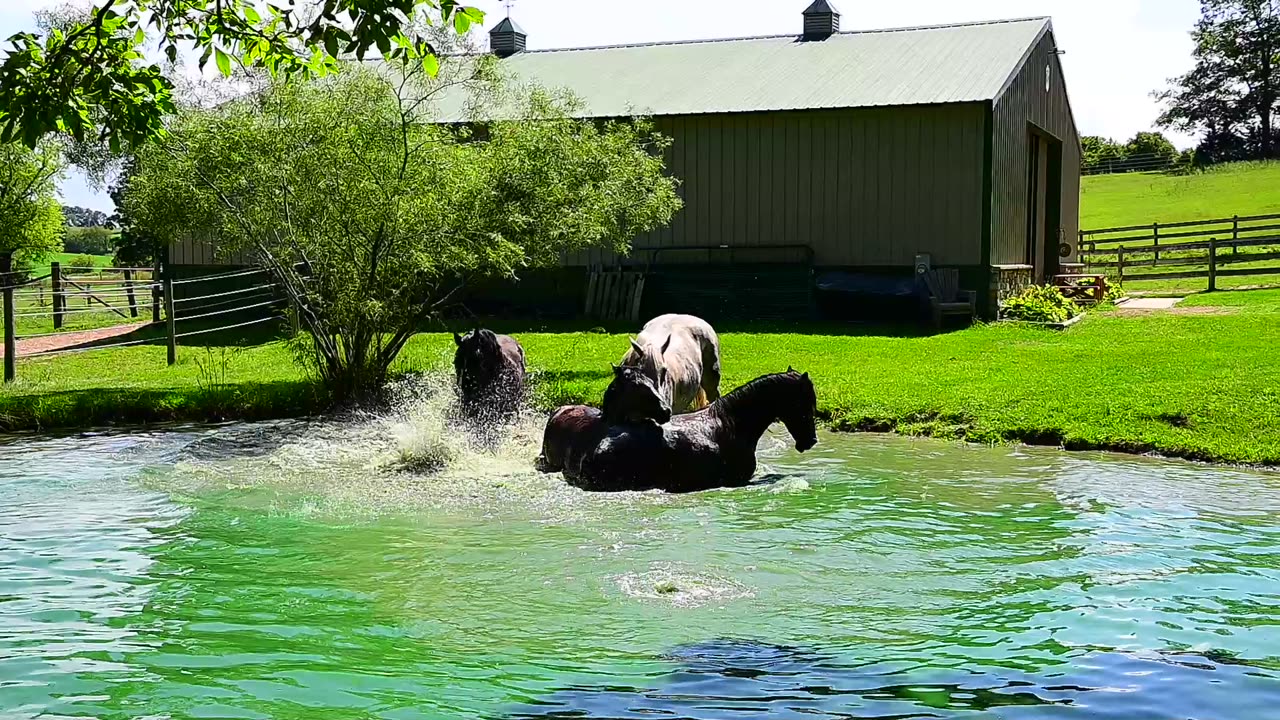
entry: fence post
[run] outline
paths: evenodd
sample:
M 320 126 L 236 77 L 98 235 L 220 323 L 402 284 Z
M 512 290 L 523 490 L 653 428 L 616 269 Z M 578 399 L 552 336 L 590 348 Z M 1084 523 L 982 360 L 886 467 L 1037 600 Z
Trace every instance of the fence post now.
M 3 297 L 3 321 L 4 373 L 4 383 L 14 382 L 16 375 L 16 335 L 13 279 L 12 272 L 12 253 L 7 252 L 0 254 L 0 286 Z
M 1216 284 L 1217 262 L 1216 258 L 1217 252 L 1217 242 L 1216 238 L 1210 238 L 1209 243 L 1209 261 L 1208 284 L 1208 291 L 1216 291 Z
M 62 329 L 64 321 L 64 315 L 66 307 L 62 277 L 61 266 L 59 262 L 51 262 L 51 277 L 53 320 L 53 327 L 54 331 Z
M 1077 251 L 1078 259 L 1082 260 L 1084 265 L 1084 272 L 1088 273 L 1090 267 L 1089 256 L 1084 252 L 1085 236 L 1083 230 L 1078 230 Z
M 1152 264 L 1153 267 L 1158 265 L 1160 257 L 1159 244 L 1159 227 L 1158 222 L 1153 224 L 1153 242 L 1154 258 Z
M 1123 286 L 1124 278 L 1124 264 L 1125 249 L 1122 244 L 1118 249 L 1117 254 L 1118 262 L 1117 260 L 1118 276 L 1118 285 Z
M 1238 214 L 1233 216 L 1232 241 L 1232 255 L 1238 254 L 1238 247 L 1237 243 L 1239 239 L 1239 217 Z
M 161 289 L 160 285 L 161 275 L 161 262 L 158 252 L 154 260 L 151 280 L 152 298 L 152 323 L 159 323 L 161 319 Z
M 163 282 L 163 292 L 166 318 L 167 322 L 167 362 L 169 366 L 176 364 L 176 320 L 174 315 L 173 292 L 173 279 L 165 278 Z
M 131 317 L 135 319 L 138 317 L 138 308 L 133 283 L 133 271 L 130 269 L 124 269 L 123 274 L 124 280 Z

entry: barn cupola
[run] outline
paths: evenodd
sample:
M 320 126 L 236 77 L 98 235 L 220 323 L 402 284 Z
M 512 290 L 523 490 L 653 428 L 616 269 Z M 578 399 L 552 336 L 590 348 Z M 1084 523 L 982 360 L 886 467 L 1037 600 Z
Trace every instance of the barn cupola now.
M 840 17 L 839 12 L 829 0 L 814 0 L 810 6 L 803 12 L 803 41 L 823 41 L 839 31 Z
M 527 34 L 508 16 L 490 31 L 490 47 L 493 54 L 500 58 L 505 58 L 524 51 L 526 47 Z

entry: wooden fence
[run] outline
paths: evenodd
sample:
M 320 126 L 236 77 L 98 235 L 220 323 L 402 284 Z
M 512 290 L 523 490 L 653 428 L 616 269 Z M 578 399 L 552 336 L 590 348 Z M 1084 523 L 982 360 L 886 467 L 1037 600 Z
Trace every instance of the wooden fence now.
M 1205 278 L 1211 291 L 1217 288 L 1217 279 L 1222 277 L 1280 275 L 1280 215 L 1238 216 L 1209 220 L 1119 227 L 1080 231 L 1078 253 L 1087 273 L 1100 271 L 1117 277 L 1122 284 L 1125 279 L 1147 281 Z
M 50 274 L 34 278 L 12 271 L 0 256 L 0 327 L 3 331 L 4 382 L 15 380 L 18 357 L 34 358 L 151 344 L 167 344 L 167 364 L 176 364 L 179 339 L 280 321 L 286 303 L 268 269 L 255 268 L 182 279 L 162 278 L 157 270 L 136 268 L 72 269 L 53 264 Z M 18 341 L 40 340 L 41 348 L 21 347 Z M 150 312 L 140 318 L 140 301 L 150 305 Z

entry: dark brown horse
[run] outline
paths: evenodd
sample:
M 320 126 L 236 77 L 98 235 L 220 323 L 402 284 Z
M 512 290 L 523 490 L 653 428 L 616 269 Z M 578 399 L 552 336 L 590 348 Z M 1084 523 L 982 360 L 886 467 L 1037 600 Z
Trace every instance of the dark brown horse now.
M 810 376 L 789 369 L 786 373 L 763 376 L 739 388 L 699 412 L 673 416 L 669 422 L 660 425 L 653 422 L 609 424 L 594 445 L 577 451 L 581 459 L 564 469 L 566 480 L 579 488 L 595 491 L 629 491 L 659 489 L 669 492 L 686 492 L 747 485 L 756 471 L 756 443 L 772 423 L 782 421 L 794 439 L 796 451 L 805 452 L 816 444 L 816 394 Z M 594 440 L 594 432 L 582 442 Z
M 454 361 L 456 384 L 460 409 L 464 418 L 474 421 L 501 420 L 517 413 L 525 397 L 526 373 L 524 351 L 518 342 L 509 336 L 496 334 L 490 330 L 478 328 L 464 336 L 453 334 L 456 347 Z
M 563 472 L 574 475 L 579 474 L 583 457 L 597 445 L 611 426 L 624 423 L 637 424 L 648 422 L 655 425 L 669 421 L 672 415 L 670 406 L 660 394 L 652 381 L 637 368 L 613 366 L 615 377 L 605 392 L 601 409 L 580 405 L 560 407 L 549 419 L 545 429 L 542 450 L 537 460 L 537 468 L 543 472 Z

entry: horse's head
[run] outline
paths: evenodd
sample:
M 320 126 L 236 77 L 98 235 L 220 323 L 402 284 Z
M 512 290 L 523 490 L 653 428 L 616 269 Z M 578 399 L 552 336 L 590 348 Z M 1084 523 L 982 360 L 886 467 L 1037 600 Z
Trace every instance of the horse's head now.
M 653 343 L 642 345 L 635 339 L 630 340 L 631 348 L 623 359 L 622 365 L 626 367 L 633 367 L 638 369 L 651 380 L 659 393 L 668 398 L 672 396 L 671 387 L 671 381 L 664 357 L 671 344 L 670 334 L 660 348 Z
M 665 395 L 660 392 L 652 380 L 637 367 L 623 366 L 614 366 L 614 378 L 606 390 L 603 398 L 602 409 L 607 420 L 611 423 L 623 423 L 653 420 L 659 423 L 664 423 L 670 420 L 672 413 L 670 405 Z
M 795 440 L 796 451 L 804 452 L 812 448 L 817 444 L 816 422 L 816 391 L 808 373 L 801 374 L 789 367 L 785 376 L 794 388 L 780 418 L 789 432 Z
M 487 329 L 477 328 L 465 336 L 453 333 L 456 347 L 454 361 L 455 374 L 459 389 L 465 397 L 472 397 L 490 388 L 500 375 L 503 365 L 503 357 L 500 345 L 496 334 Z

